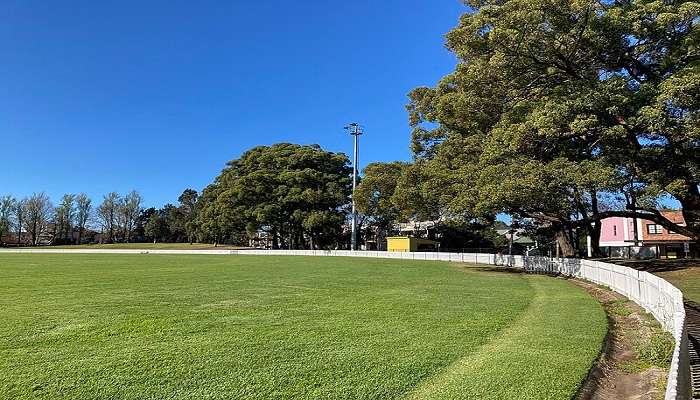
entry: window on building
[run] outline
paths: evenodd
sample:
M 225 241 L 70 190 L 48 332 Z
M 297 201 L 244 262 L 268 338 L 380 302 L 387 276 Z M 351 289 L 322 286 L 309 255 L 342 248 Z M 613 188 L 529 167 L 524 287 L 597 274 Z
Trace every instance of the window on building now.
M 617 225 L 613 226 L 613 236 L 617 236 L 617 226 L 615 226 Z
M 661 234 L 663 233 L 662 228 L 662 226 L 657 224 L 647 224 L 647 232 L 650 234 Z

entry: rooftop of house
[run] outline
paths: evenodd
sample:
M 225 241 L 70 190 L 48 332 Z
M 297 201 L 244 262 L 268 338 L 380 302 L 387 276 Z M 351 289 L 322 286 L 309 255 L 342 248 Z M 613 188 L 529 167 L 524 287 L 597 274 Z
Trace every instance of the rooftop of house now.
M 664 217 L 668 219 L 674 223 L 681 225 L 685 225 L 685 220 L 683 215 L 682 210 L 662 210 L 661 213 Z

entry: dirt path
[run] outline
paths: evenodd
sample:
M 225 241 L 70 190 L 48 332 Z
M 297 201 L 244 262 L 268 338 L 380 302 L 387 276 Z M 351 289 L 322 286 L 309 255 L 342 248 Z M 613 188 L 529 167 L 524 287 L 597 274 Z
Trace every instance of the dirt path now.
M 668 371 L 666 366 L 673 348 L 673 341 L 640 306 L 611 291 L 586 282 L 572 281 L 577 285 L 585 289 L 602 303 L 608 316 L 609 332 L 600 357 L 576 398 L 582 400 L 609 400 L 618 399 L 641 400 L 664 399 L 666 378 Z

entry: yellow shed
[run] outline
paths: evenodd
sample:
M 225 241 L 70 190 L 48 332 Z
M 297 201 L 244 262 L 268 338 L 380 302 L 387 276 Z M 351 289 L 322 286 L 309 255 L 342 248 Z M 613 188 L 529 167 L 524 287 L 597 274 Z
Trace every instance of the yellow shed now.
M 431 240 L 409 237 L 387 237 L 387 251 L 392 252 L 406 252 L 429 251 L 437 251 L 439 242 Z

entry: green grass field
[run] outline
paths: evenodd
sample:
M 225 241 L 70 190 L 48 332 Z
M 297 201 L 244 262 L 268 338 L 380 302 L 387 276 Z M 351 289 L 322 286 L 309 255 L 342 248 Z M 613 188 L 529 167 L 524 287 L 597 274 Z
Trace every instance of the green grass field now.
M 683 293 L 685 298 L 694 302 L 700 304 L 700 260 L 696 266 L 675 270 L 656 272 L 655 274 L 665 279 L 681 290 Z
M 570 399 L 597 356 L 606 332 L 606 318 L 601 306 L 584 291 L 561 279 L 482 270 L 448 263 L 371 259 L 290 257 L 0 254 L 0 399 L 396 399 Z
M 615 260 L 616 263 L 637 269 L 647 271 L 659 276 L 671 283 L 682 291 L 686 299 L 694 302 L 700 304 L 700 260 L 696 259 L 688 259 L 666 260 L 652 259 L 654 260 Z
M 117 249 L 153 250 L 230 250 L 240 249 L 242 247 L 236 246 L 222 245 L 214 246 L 213 244 L 195 243 L 192 244 L 186 243 L 118 243 L 116 244 L 98 244 L 74 245 L 39 247 L 37 248 L 41 249 Z

